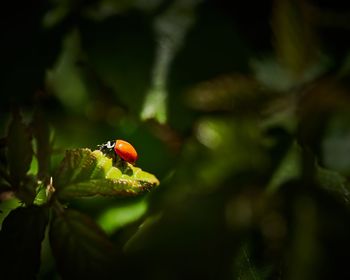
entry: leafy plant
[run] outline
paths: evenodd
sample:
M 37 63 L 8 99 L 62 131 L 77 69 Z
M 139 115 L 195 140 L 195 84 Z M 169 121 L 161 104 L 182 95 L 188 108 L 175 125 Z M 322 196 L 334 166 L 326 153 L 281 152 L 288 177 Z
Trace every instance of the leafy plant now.
M 9 126 L 6 144 L 1 149 L 7 154 L 1 165 L 1 196 L 8 194 L 8 197 L 16 197 L 22 205 L 10 212 L 3 222 L 0 234 L 2 279 L 22 279 L 35 278 L 40 266 L 40 259 L 41 243 L 45 235 L 46 227 L 49 227 L 50 244 L 57 263 L 57 267 L 63 277 L 75 279 L 85 275 L 98 277 L 109 273 L 114 267 L 113 263 L 115 253 L 114 246 L 100 227 L 95 223 L 93 219 L 78 211 L 70 209 L 67 202 L 73 199 L 90 196 L 110 196 L 119 197 L 139 195 L 149 191 L 160 184 L 158 179 L 153 175 L 144 171 L 137 167 L 122 161 L 116 164 L 99 150 L 81 149 L 67 150 L 63 159 L 58 168 L 50 173 L 50 153 L 52 149 L 47 125 L 43 120 L 43 114 L 36 113 L 33 122 L 35 122 L 34 130 L 24 123 L 19 111 L 15 111 Z M 30 169 L 32 161 L 38 161 L 39 167 L 35 173 Z M 33 149 L 33 138 L 36 142 L 36 150 Z

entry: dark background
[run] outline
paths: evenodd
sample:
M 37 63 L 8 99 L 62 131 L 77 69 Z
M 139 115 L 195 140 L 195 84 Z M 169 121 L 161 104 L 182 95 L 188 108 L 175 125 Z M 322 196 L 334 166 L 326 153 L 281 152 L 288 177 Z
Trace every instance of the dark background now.
M 97 198 L 72 201 L 69 206 L 89 214 L 106 230 L 121 256 L 115 260 L 120 275 L 110 278 L 176 279 L 349 279 L 348 263 L 350 248 L 349 178 L 350 172 L 350 98 L 349 93 L 350 55 L 350 6 L 343 1 L 304 1 L 300 0 L 262 1 L 141 1 L 90 0 L 53 1 L 8 1 L 1 10 L 0 77 L 0 135 L 5 136 L 12 108 L 20 108 L 27 123 L 36 107 L 41 109 L 50 125 L 54 148 L 51 164 L 53 171 L 62 159 L 64 150 L 72 148 L 92 148 L 111 139 L 124 139 L 134 144 L 139 154 L 137 166 L 156 175 L 161 183 L 160 187 L 145 196 L 134 198 Z M 39 279 L 59 279 L 46 238 L 43 244 Z M 11 200 L 2 203 L 1 220 L 18 202 Z M 152 114 L 143 113 L 148 105 Z

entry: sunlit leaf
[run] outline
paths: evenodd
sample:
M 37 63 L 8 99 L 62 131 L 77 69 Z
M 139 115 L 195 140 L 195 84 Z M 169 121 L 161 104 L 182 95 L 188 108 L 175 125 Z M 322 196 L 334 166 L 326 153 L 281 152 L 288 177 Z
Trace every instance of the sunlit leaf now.
M 29 169 L 33 154 L 33 151 L 31 141 L 31 135 L 29 131 L 27 126 L 23 123 L 22 118 L 19 112 L 15 112 L 11 123 L 9 127 L 7 142 L 7 157 L 10 175 L 11 179 L 11 183 L 16 187 L 18 187 L 21 180 L 23 180 L 26 174 Z
M 40 259 L 41 243 L 44 237 L 45 230 L 48 220 L 48 209 L 35 206 L 30 206 L 32 207 L 24 208 L 20 207 L 12 211 L 4 220 L 0 234 L 0 247 L 1 279 L 34 279 L 39 269 Z
M 107 157 L 100 151 L 92 151 L 88 149 L 78 149 L 74 150 L 68 150 L 58 172 L 57 176 L 53 180 L 53 184 L 57 191 L 59 197 L 64 199 L 98 195 L 113 196 L 124 196 L 137 195 L 146 192 L 159 185 L 158 179 L 153 175 L 144 171 L 139 168 L 127 163 L 118 167 L 114 167 L 112 163 L 112 159 Z
M 143 200 L 134 203 L 115 207 L 108 209 L 99 217 L 98 221 L 101 226 L 104 230 L 108 234 L 112 233 L 123 226 L 124 226 L 137 220 L 144 215 L 147 209 L 147 203 Z
M 42 181 L 36 189 L 36 195 L 33 203 L 36 205 L 44 205 L 50 202 L 50 200 L 55 190 L 52 184 L 52 177 L 50 177 L 50 181 L 49 181 L 46 186 Z
M 47 201 L 46 188 L 43 186 L 39 186 L 37 192 L 36 196 L 34 200 L 34 204 L 37 205 L 44 205 Z
M 87 216 L 74 210 L 65 210 L 55 213 L 52 219 L 49 235 L 51 247 L 56 261 L 57 267 L 61 275 L 65 279 L 80 279 L 84 277 L 91 279 L 97 279 L 105 274 L 109 273 L 113 266 L 117 266 L 118 263 L 112 264 L 118 260 L 114 259 L 113 245 L 108 239 L 105 233 L 96 225 L 94 221 Z

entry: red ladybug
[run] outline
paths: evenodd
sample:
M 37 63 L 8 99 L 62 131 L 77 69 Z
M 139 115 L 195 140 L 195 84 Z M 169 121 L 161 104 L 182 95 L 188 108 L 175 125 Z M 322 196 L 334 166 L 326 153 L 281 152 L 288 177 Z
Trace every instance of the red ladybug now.
M 129 143 L 123 140 L 116 140 L 114 148 L 114 150 L 116 153 L 118 155 L 124 160 L 130 163 L 135 163 L 138 157 L 137 153 L 134 147 Z
M 134 164 L 136 161 L 138 157 L 137 153 L 135 149 L 131 144 L 126 141 L 122 140 L 117 140 L 113 141 L 109 141 L 106 143 L 98 146 L 100 150 L 106 154 L 111 156 L 115 159 L 115 154 L 119 156 L 120 158 L 129 163 Z

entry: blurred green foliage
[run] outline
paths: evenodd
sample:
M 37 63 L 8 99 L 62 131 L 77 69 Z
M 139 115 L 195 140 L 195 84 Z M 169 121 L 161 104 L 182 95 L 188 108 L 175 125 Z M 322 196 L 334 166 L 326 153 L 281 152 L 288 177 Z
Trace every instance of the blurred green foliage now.
M 0 268 L 7 267 L 5 279 L 15 279 L 9 270 L 22 271 L 16 278 L 63 279 L 89 278 L 198 279 L 350 279 L 347 263 L 350 256 L 350 156 L 350 67 L 349 4 L 340 1 L 286 0 L 265 1 L 191 0 L 137 0 L 125 1 L 109 0 L 69 1 L 41 0 L 31 4 L 27 1 L 10 2 L 2 14 L 5 22 L 0 54 L 2 59 L 0 92 L 2 97 L 0 108 L 0 219 L 3 223 L 0 232 L 1 255 Z M 119 195 L 104 181 L 109 169 L 106 159 L 88 151 L 111 139 L 124 139 L 134 144 L 139 156 L 136 167 L 130 167 L 135 174 L 124 174 L 125 169 L 113 167 L 115 179 L 126 176 L 136 184 L 145 184 L 136 174 L 139 167 L 159 177 L 160 187 L 138 197 Z M 56 187 L 55 178 L 73 194 L 56 204 L 52 188 Z M 46 230 L 46 207 L 50 208 L 50 229 Z M 97 174 L 96 166 L 103 166 L 104 172 Z M 90 196 L 99 193 L 107 196 Z

